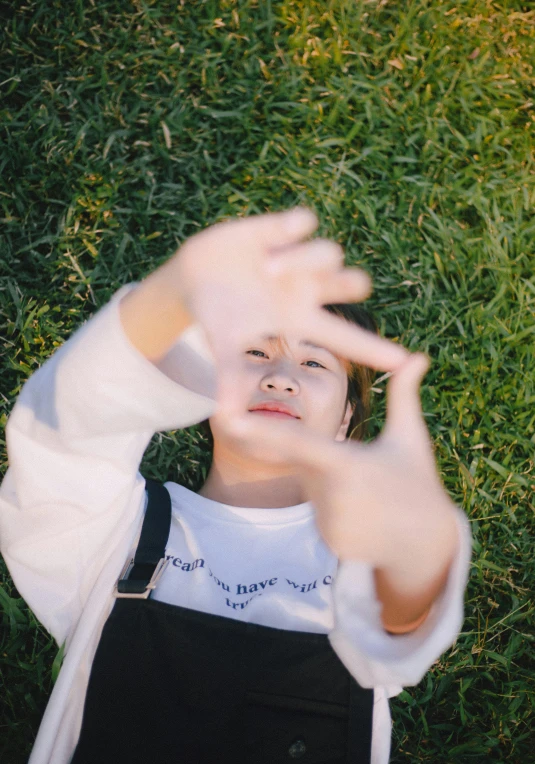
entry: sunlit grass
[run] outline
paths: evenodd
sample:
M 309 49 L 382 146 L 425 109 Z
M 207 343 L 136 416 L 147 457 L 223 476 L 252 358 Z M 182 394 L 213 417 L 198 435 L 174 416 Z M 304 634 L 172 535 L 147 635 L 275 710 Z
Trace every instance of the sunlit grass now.
M 394 701 L 394 762 L 529 762 L 533 756 L 534 625 L 533 499 L 535 286 L 534 255 L 535 12 L 530 3 L 482 0 L 332 1 L 120 2 L 29 0 L 0 3 L 7 24 L 2 43 L 0 175 L 0 317 L 3 424 L 25 379 L 124 283 L 142 278 L 194 232 L 218 220 L 306 204 L 316 210 L 321 222 L 319 233 L 342 243 L 349 263 L 363 266 L 374 279 L 374 294 L 368 302 L 384 333 L 412 349 L 426 350 L 433 359 L 421 396 L 445 486 L 470 517 L 474 538 L 474 556 L 462 634 L 421 683 Z M 8 764 L 25 762 L 51 685 L 51 668 L 57 649 L 28 612 L 6 573 L 2 589 L 0 759 Z M 141 464 L 145 475 L 198 487 L 208 463 L 205 444 L 195 427 L 185 432 L 156 434 Z M 384 417 L 384 393 L 376 393 L 375 434 Z

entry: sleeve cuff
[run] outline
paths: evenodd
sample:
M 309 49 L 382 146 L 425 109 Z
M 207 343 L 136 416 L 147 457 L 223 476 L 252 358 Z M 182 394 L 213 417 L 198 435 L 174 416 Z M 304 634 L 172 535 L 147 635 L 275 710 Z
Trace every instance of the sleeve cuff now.
M 161 364 L 155 365 L 133 346 L 124 332 L 119 313 L 119 301 L 137 284 L 127 284 L 117 291 L 109 302 L 73 334 L 69 341 L 57 351 L 58 366 L 56 399 L 61 400 L 65 414 L 63 431 L 66 436 L 72 439 L 103 436 L 113 433 L 125 433 L 154 432 L 183 428 L 204 420 L 214 412 L 215 371 L 199 326 L 191 327 L 178 339 L 168 357 L 174 357 L 175 365 L 171 370 L 167 356 Z M 97 390 L 99 405 L 97 412 L 93 402 Z M 182 370 L 178 364 L 180 360 L 184 366 Z

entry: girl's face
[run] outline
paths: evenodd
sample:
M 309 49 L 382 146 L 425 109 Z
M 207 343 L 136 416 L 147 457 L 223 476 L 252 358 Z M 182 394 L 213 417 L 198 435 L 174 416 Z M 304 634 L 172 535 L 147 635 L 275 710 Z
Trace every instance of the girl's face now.
M 274 338 L 260 339 L 247 349 L 237 367 L 235 382 L 242 394 L 243 406 L 246 415 L 254 418 L 273 419 L 279 422 L 296 422 L 313 432 L 340 441 L 345 439 L 352 411 L 346 401 L 348 382 L 348 363 L 326 349 L 312 344 L 305 339 Z M 228 448 L 229 443 L 218 427 L 218 418 L 216 413 L 209 421 L 214 439 L 214 448 L 223 441 Z

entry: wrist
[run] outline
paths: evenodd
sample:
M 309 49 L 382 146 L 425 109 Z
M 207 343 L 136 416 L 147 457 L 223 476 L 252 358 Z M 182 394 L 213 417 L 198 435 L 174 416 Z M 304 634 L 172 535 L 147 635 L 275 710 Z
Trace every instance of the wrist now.
M 433 536 L 428 536 L 425 532 L 421 534 L 422 542 L 414 547 L 405 550 L 405 555 L 399 562 L 378 568 L 374 570 L 377 597 L 382 604 L 382 620 L 385 630 L 399 634 L 413 631 L 425 620 L 434 602 L 444 589 L 459 541 L 456 521 L 453 513 L 450 509 L 439 525 L 435 526 Z M 437 538 L 438 542 L 433 543 L 429 540 Z
M 188 245 L 186 241 L 179 249 L 169 260 L 160 267 L 156 273 L 171 286 L 176 297 L 180 302 L 181 306 L 190 314 L 192 324 L 194 321 L 191 306 L 191 299 L 192 285 L 194 281 L 194 264 Z
M 419 519 L 417 530 L 413 528 L 403 536 L 398 532 L 390 556 L 386 563 L 375 567 L 396 584 L 400 593 L 409 596 L 418 592 L 425 587 L 427 581 L 439 576 L 444 569 L 448 568 L 455 555 L 459 543 L 458 530 L 456 519 L 456 509 L 452 502 L 446 502 L 443 507 L 435 508 Z
M 132 344 L 151 362 L 158 362 L 168 351 L 177 339 L 195 320 L 185 305 L 180 291 L 177 287 L 175 280 L 167 267 L 170 263 L 166 264 L 152 273 L 122 299 L 119 306 L 120 319 L 125 333 Z

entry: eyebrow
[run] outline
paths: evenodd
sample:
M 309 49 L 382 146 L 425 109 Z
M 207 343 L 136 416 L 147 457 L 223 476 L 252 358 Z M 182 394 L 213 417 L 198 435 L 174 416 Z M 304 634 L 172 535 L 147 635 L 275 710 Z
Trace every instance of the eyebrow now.
M 316 350 L 324 351 L 335 358 L 337 358 L 336 354 L 326 348 L 322 346 L 319 346 L 311 342 L 306 340 L 299 341 L 299 345 L 304 346 L 310 347 Z M 270 342 L 276 342 L 280 340 L 280 336 L 267 336 L 265 339 Z

